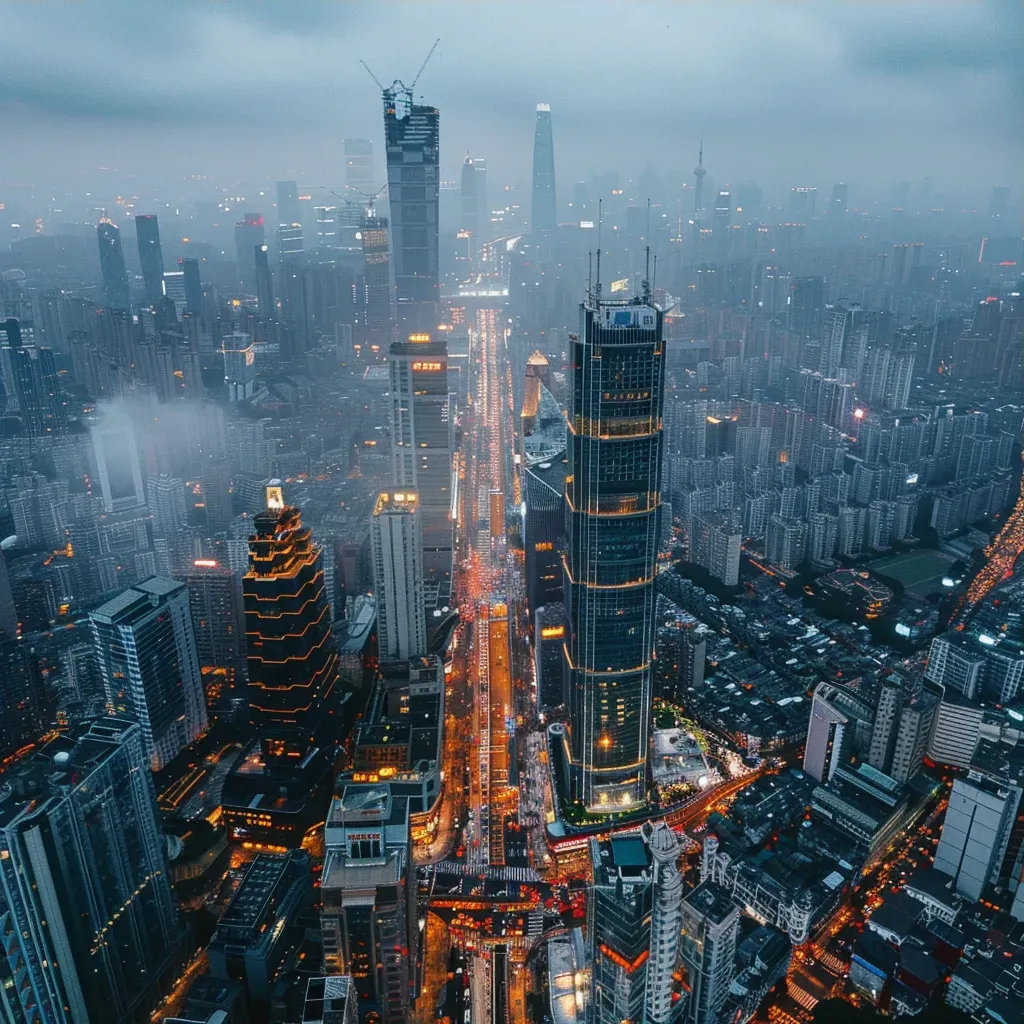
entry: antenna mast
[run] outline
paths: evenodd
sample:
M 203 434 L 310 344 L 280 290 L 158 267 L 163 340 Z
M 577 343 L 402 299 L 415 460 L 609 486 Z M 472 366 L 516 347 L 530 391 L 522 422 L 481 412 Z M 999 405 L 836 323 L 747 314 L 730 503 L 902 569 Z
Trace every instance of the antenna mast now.
M 648 197 L 647 204 L 647 223 L 645 241 L 645 274 L 642 285 L 644 302 L 649 303 L 651 299 L 650 270 L 650 259 L 651 255 L 650 238 L 650 200 Z
M 603 199 L 599 199 L 598 236 L 598 244 L 596 256 L 596 302 L 599 304 L 601 300 L 601 292 L 602 288 L 600 274 L 601 250 L 601 238 L 603 214 Z

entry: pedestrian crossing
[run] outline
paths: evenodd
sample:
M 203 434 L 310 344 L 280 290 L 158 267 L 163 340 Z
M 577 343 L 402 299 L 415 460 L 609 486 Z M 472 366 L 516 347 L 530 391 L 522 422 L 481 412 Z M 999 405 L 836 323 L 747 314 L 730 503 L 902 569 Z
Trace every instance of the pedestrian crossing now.
M 493 866 L 477 867 L 462 861 L 448 860 L 443 860 L 433 864 L 433 870 L 438 873 L 459 874 L 470 876 L 478 876 L 482 874 L 489 879 L 527 883 L 535 883 L 541 880 L 536 871 L 530 867 L 512 866 L 497 867 Z

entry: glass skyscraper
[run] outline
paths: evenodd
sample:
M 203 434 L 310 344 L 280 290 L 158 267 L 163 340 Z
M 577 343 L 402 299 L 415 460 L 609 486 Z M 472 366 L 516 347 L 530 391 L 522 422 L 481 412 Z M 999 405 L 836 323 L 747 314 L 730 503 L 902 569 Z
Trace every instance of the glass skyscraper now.
M 550 104 L 540 102 L 537 106 L 533 158 L 531 221 L 531 227 L 534 234 L 553 231 L 557 224 L 554 157 Z
M 137 242 L 144 283 L 147 305 L 156 306 L 164 296 L 164 267 L 159 232 L 158 219 L 156 215 L 139 215 L 135 217 L 136 224 Z
M 103 282 L 105 303 L 108 308 L 126 310 L 131 306 L 130 291 L 119 228 L 110 220 L 105 217 L 98 222 L 97 231 L 101 271 Z
M 436 331 L 439 309 L 439 112 L 437 108 L 413 103 L 411 91 L 393 87 L 383 92 L 389 202 L 400 337 L 412 332 Z M 405 114 L 399 115 L 400 106 Z
M 565 489 L 566 548 L 564 593 L 572 633 L 567 647 L 574 802 L 592 812 L 621 810 L 645 803 L 654 638 L 656 556 L 660 537 L 664 379 L 663 312 L 642 299 L 612 303 L 598 299 L 582 304 L 580 331 L 570 342 L 572 374 L 568 415 L 568 461 Z

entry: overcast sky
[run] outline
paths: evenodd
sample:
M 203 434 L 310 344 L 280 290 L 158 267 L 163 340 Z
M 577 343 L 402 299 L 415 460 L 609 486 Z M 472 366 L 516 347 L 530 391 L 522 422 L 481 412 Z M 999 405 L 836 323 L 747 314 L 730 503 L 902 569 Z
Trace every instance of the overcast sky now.
M 674 2 L 363 3 L 304 0 L 46 0 L 40 3 L 5 3 L 0 38 L 0 125 L 5 141 L 0 179 L 69 185 L 106 165 L 159 189 L 185 174 L 207 174 L 220 183 L 280 178 L 332 184 L 341 180 L 341 140 L 348 135 L 373 138 L 382 182 L 380 94 L 359 61 L 363 58 L 382 82 L 413 77 L 435 36 L 442 40 L 415 91 L 442 110 L 442 174 L 452 178 L 467 150 L 487 157 L 491 183 L 527 180 L 535 104 L 552 103 L 559 185 L 607 169 L 636 174 L 649 159 L 661 171 L 692 168 L 702 132 L 709 173 L 718 181 L 758 180 L 767 186 L 806 183 L 828 188 L 835 179 L 883 183 L 932 175 L 938 186 L 1019 184 L 1024 132 L 1021 13 L 1019 0 L 929 1 L 895 7 L 885 2 L 720 3 Z

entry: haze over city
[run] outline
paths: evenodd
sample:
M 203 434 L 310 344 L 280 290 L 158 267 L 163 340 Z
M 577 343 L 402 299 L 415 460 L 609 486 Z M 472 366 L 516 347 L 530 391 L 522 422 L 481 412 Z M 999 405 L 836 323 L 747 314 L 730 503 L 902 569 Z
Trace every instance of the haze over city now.
M 214 3 L 8 4 L 0 40 L 0 844 L 0 1024 L 879 1024 L 1024 1024 L 1024 309 L 1022 8 L 1005 0 L 952 3 Z

